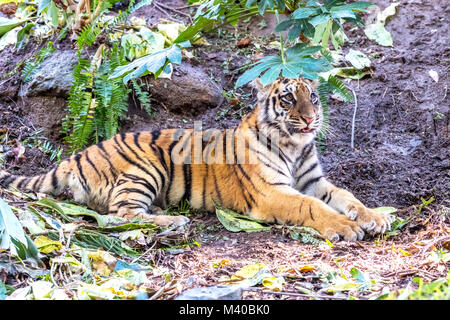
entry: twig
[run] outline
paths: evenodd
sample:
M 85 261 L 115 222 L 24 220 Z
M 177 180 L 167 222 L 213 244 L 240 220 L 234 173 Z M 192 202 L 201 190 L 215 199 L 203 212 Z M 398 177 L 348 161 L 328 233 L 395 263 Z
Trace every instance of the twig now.
M 169 17 L 176 22 L 181 23 L 183 22 L 181 21 L 180 21 L 172 17 L 161 5 L 161 4 L 158 3 L 154 1 L 152 4 L 154 5 L 156 9 L 157 9 L 167 16 L 168 17 Z
M 425 253 L 433 246 L 440 242 L 444 242 L 445 241 L 450 240 L 450 235 L 445 235 L 447 236 L 444 236 L 432 241 L 432 242 L 424 247 L 421 251 L 421 256 L 424 257 Z
M 355 126 L 356 114 L 358 105 L 357 98 L 355 91 L 352 88 L 352 92 L 354 97 L 355 103 L 353 115 L 352 120 L 351 137 L 351 149 L 354 149 L 354 134 Z
M 159 289 L 154 295 L 149 298 L 149 300 L 154 300 L 161 296 L 164 292 L 169 290 L 174 288 L 172 288 L 176 283 L 176 281 L 174 280 L 172 280 Z
M 181 15 L 187 16 L 189 19 L 190 23 L 194 22 L 193 21 L 191 16 L 190 15 L 175 8 L 173 8 L 164 4 L 155 1 L 153 2 L 157 4 L 156 5 L 161 7 L 172 11 L 177 13 Z
M 326 296 L 317 294 L 313 295 L 304 294 L 295 292 L 277 291 L 266 290 L 257 288 L 243 288 L 243 291 L 250 291 L 264 293 L 278 295 L 298 296 L 299 297 L 317 298 L 326 299 L 345 300 L 348 298 L 344 297 Z

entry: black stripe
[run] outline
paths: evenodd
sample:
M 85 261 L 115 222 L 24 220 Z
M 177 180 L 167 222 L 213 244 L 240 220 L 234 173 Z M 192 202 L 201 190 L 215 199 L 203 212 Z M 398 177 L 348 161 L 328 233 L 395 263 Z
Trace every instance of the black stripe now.
M 168 150 L 169 154 L 169 158 L 170 170 L 168 186 L 167 191 L 167 196 L 171 195 L 170 194 L 171 189 L 174 177 L 174 165 L 171 154 L 172 154 L 172 151 L 175 146 L 179 141 L 174 140 L 169 146 Z M 169 201 L 170 203 L 170 198 Z
M 144 149 L 141 146 L 139 142 L 139 138 L 141 134 L 141 132 L 136 132 L 138 133 L 134 133 L 133 138 L 134 138 L 134 142 L 139 149 L 143 152 L 145 153 Z
M 317 167 L 319 163 L 317 162 L 316 162 L 310 166 L 307 170 L 297 177 L 295 177 L 296 181 L 296 184 L 298 184 L 301 179 L 306 175 L 312 171 Z
M 249 211 L 250 211 L 252 207 L 249 202 L 249 201 L 246 196 L 245 197 L 244 191 L 247 191 L 247 193 L 250 199 L 253 203 L 256 203 L 253 197 L 249 191 L 244 188 L 243 184 L 236 171 L 236 166 L 232 166 L 234 174 L 235 174 L 237 180 L 238 180 L 240 187 L 240 188 L 242 191 L 242 196 L 243 196 L 246 203 Z
M 158 185 L 157 178 L 156 180 L 155 176 L 144 167 L 138 163 L 137 163 L 131 159 L 125 154 L 119 150 L 115 145 L 114 147 L 117 152 L 123 159 L 129 163 L 134 165 L 142 171 L 144 172 L 150 176 L 154 179 L 156 184 Z
M 134 200 L 130 200 L 138 203 L 141 203 L 139 204 L 144 205 L 146 207 L 147 211 L 150 211 L 150 206 L 147 202 L 140 200 L 136 199 L 132 199 Z
M 288 175 L 286 175 L 283 171 L 273 167 L 272 166 L 271 164 L 267 163 L 260 158 L 258 156 L 258 159 L 261 163 L 267 167 L 286 177 L 288 177 Z
M 202 208 L 205 208 L 206 206 L 206 199 L 205 201 L 206 193 L 206 185 L 209 172 L 209 166 L 207 165 L 205 165 L 206 172 L 205 173 L 203 180 L 202 201 Z
M 150 165 L 156 170 L 159 175 L 161 179 L 161 190 L 164 186 L 165 182 L 165 178 L 161 171 L 152 163 L 146 160 L 142 160 L 145 164 Z M 123 133 L 122 135 L 120 135 L 122 139 L 122 141 L 125 147 L 133 153 L 137 159 L 137 160 L 141 159 L 141 158 L 134 149 L 132 149 L 128 144 L 127 145 L 123 139 L 124 135 Z M 148 171 L 145 171 L 154 179 L 158 189 L 160 188 L 158 180 L 155 177 L 155 176 Z M 115 139 L 116 143 L 119 143 L 117 139 Z M 141 166 L 141 168 L 146 168 L 142 166 Z
M 183 164 L 183 168 L 184 182 L 184 194 L 182 198 L 183 199 L 188 200 L 190 203 L 191 199 L 191 192 L 192 180 L 191 182 L 192 176 L 192 169 L 190 164 Z
M 300 201 L 299 213 L 299 217 L 302 217 L 302 213 L 301 213 L 303 205 L 303 201 L 305 200 L 300 200 L 301 202 Z M 305 219 L 304 216 L 301 222 L 299 222 L 299 225 L 303 225 L 303 223 Z
M 260 180 L 262 180 L 265 184 L 272 185 L 286 185 L 286 186 L 290 184 L 286 183 L 280 182 L 271 182 L 267 181 L 263 176 L 261 176 L 257 171 L 256 174 Z
M 152 143 L 154 143 L 159 137 L 161 133 L 162 132 L 158 129 L 156 129 L 151 132 L 152 138 Z
M 144 186 L 149 190 L 156 196 L 157 194 L 157 192 L 153 185 L 150 184 L 145 178 L 139 177 L 135 175 L 131 174 L 126 174 L 125 172 L 124 177 L 128 178 L 132 183 L 134 183 L 139 184 Z
M 96 146 L 101 150 L 100 154 L 104 160 L 105 159 L 108 163 L 109 167 L 113 176 L 113 177 L 114 182 L 117 178 L 117 173 L 116 169 L 113 165 L 109 159 L 110 155 L 109 154 L 106 150 L 103 145 L 103 142 L 101 142 Z
M 140 189 L 136 188 L 125 188 L 123 189 L 122 189 L 117 193 L 117 197 L 118 196 L 124 193 L 137 193 L 144 196 L 148 198 L 152 201 L 154 195 L 148 193 Z
M 106 187 L 109 186 L 110 183 L 108 178 L 104 171 L 102 169 L 102 175 L 104 179 L 105 181 L 106 179 Z
M 315 221 L 315 220 L 312 213 L 312 208 L 310 204 L 309 209 L 309 214 L 312 220 Z
M 335 190 L 331 190 L 329 193 L 328 199 L 325 199 L 324 202 L 328 204 L 332 197 L 332 195 L 334 191 Z
M 101 175 L 97 168 L 88 156 L 88 151 L 86 150 L 84 154 L 85 154 L 87 162 L 92 166 L 99 177 L 101 180 Z
M 53 168 L 52 177 L 52 186 L 53 190 L 57 190 L 58 188 L 58 179 L 56 174 L 57 172 L 57 168 L 55 168 L 54 170 Z
M 305 161 L 309 156 L 312 150 L 313 150 L 314 144 L 315 143 L 311 142 L 307 144 L 303 147 L 303 148 L 300 154 L 295 160 L 295 164 L 298 164 L 300 160 Z
M 216 193 L 217 193 L 219 199 L 218 199 L 220 204 L 223 205 L 223 202 L 221 193 L 219 187 L 218 188 L 217 177 L 215 171 L 215 166 L 212 166 L 213 174 L 214 184 Z
M 320 180 L 323 176 L 319 176 L 314 178 L 309 179 L 306 183 L 303 184 L 301 188 L 299 188 L 301 193 L 308 189 L 308 187 Z
M 11 183 L 16 180 L 16 177 L 14 175 L 10 175 L 8 176 L 1 182 L 4 187 L 7 188 L 8 188 Z
M 30 180 L 30 178 L 23 177 L 21 181 L 17 184 L 17 187 L 19 190 L 22 189 L 24 183 L 27 182 L 27 184 Z
M 81 154 L 77 153 L 74 158 L 76 162 L 78 170 L 80 175 L 81 181 L 80 181 L 85 191 L 89 192 L 90 190 L 89 186 L 87 185 L 87 181 L 85 175 L 84 175 L 80 159 L 81 159 Z
M 37 193 L 38 189 L 36 189 L 38 183 L 41 179 L 42 176 L 39 177 L 38 176 L 32 186 L 31 190 L 36 191 Z

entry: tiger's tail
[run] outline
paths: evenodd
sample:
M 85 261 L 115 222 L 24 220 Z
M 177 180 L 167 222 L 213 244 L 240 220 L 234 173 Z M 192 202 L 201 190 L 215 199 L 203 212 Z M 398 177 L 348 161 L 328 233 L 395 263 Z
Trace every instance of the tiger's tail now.
M 72 169 L 72 164 L 70 160 L 65 160 L 56 167 L 48 172 L 48 173 L 31 177 L 14 175 L 9 173 L 4 170 L 0 171 L 0 186 L 5 188 L 14 187 L 22 191 L 32 191 L 42 193 L 59 195 L 68 184 Z

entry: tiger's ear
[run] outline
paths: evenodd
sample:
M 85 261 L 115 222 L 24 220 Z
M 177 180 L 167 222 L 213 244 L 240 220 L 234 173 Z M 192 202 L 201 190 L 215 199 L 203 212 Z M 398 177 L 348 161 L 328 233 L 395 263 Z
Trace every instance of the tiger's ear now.
M 265 87 L 262 84 L 259 77 L 250 82 L 250 86 L 251 86 L 256 89 L 260 92 L 263 92 Z
M 319 85 L 320 84 L 318 80 L 310 80 L 308 79 L 309 84 L 310 84 L 313 89 L 317 89 Z
M 251 82 L 250 81 L 250 86 L 257 90 L 257 98 L 258 100 L 262 100 L 266 98 L 267 93 L 270 92 L 270 88 L 273 86 L 270 84 L 263 86 L 261 82 L 259 77 L 257 78 Z

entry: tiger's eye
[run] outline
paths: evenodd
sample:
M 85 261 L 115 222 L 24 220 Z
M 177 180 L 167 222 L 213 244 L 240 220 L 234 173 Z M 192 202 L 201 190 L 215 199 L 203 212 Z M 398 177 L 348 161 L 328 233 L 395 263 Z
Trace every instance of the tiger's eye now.
M 294 99 L 293 95 L 290 93 L 287 94 L 283 96 L 283 100 L 285 100 L 287 102 L 292 102 Z
M 315 93 L 311 93 L 310 97 L 311 101 L 313 104 L 317 104 L 319 100 L 319 98 L 317 94 Z

